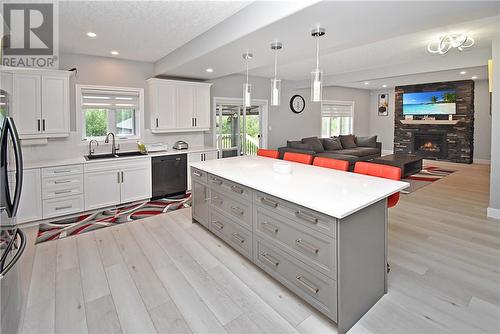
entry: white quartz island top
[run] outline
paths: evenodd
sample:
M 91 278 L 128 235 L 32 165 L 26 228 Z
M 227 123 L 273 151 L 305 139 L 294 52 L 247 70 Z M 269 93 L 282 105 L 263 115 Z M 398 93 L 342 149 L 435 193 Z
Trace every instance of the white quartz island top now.
M 273 172 L 273 164 L 282 160 L 253 156 L 244 156 L 191 163 L 190 166 L 254 189 L 333 217 L 341 219 L 408 187 L 409 183 L 339 171 L 326 168 L 296 163 L 288 162 L 292 167 L 292 173 L 284 175 Z

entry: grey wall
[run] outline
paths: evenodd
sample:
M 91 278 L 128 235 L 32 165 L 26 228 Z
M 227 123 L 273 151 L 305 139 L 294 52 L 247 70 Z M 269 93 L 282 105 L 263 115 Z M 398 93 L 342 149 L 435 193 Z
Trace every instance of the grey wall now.
M 488 216 L 500 219 L 500 65 L 500 35 L 492 42 L 492 57 L 494 65 L 493 70 L 493 85 L 494 83 L 492 98 L 492 118 L 491 159 L 490 186 L 490 202 L 488 210 Z
M 394 88 L 371 91 L 369 114 L 369 125 L 370 133 L 378 135 L 378 140 L 383 142 L 383 150 L 388 152 L 393 150 L 394 134 L 394 113 L 395 99 Z M 489 101 L 488 82 L 484 80 L 475 81 L 474 98 L 475 109 L 474 113 L 475 117 L 474 124 L 474 159 L 481 163 L 484 160 L 490 160 L 491 144 L 491 117 L 489 114 Z M 378 102 L 378 94 L 389 94 L 389 116 L 378 116 L 377 110 Z

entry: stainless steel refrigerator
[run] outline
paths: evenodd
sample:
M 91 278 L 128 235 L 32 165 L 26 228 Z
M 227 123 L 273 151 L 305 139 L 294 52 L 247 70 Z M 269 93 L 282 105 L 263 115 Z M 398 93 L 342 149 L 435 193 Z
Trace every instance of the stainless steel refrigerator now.
M 23 178 L 23 166 L 21 146 L 14 120 L 9 115 L 9 94 L 6 90 L 0 89 L 0 250 L 1 318 L 1 324 L 0 333 L 17 333 L 22 312 L 23 298 L 19 268 L 19 261 L 26 245 L 26 238 L 22 230 L 16 226 L 16 215 L 21 197 Z

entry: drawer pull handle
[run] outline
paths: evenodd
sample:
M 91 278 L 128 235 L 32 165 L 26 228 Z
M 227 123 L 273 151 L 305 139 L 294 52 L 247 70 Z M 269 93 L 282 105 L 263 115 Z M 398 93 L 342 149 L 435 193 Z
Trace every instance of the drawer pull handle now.
M 56 194 L 61 194 L 68 193 L 72 192 L 72 190 L 60 190 L 58 191 L 53 192 Z
M 219 230 L 223 230 L 224 226 L 225 225 L 217 221 L 213 221 L 212 223 L 214 226 L 215 227 Z
M 72 205 L 66 205 L 68 206 L 56 207 L 55 206 L 55 210 L 62 210 L 72 208 Z
M 234 212 L 240 215 L 244 215 L 244 210 L 240 209 L 242 208 L 232 206 L 231 209 Z
M 308 243 L 304 241 L 301 239 L 297 239 L 296 242 L 296 244 L 302 248 L 315 254 L 318 254 L 319 250 L 320 249 L 316 248 Z
M 244 190 L 243 188 L 236 186 L 232 185 L 234 186 L 231 186 L 231 190 L 239 194 L 243 194 Z
M 308 282 L 306 281 L 302 275 L 298 275 L 297 277 L 296 275 L 296 280 L 304 287 L 312 293 L 316 294 L 319 292 L 319 288 L 317 288 L 312 285 Z
M 56 184 L 60 184 L 69 183 L 72 181 L 70 180 L 57 180 L 53 182 Z
M 318 223 L 318 218 L 311 216 L 299 210 L 295 212 L 296 217 L 311 223 L 316 224 Z
M 195 171 L 194 170 L 193 174 L 198 177 L 202 177 L 202 173 Z
M 221 182 L 223 181 L 215 178 L 213 180 L 212 178 L 212 183 L 216 184 L 217 185 L 222 185 L 223 182 Z
M 265 197 L 262 197 L 260 200 L 262 201 L 260 202 L 268 206 L 273 208 L 277 208 L 278 204 L 278 203 L 271 200 Z
M 267 222 L 263 222 L 262 224 L 261 222 L 262 227 L 267 230 L 274 233 L 278 233 L 279 229 L 275 226 Z
M 237 240 L 238 242 L 242 243 L 246 242 L 244 241 L 246 240 L 237 233 L 232 233 L 233 238 Z
M 219 197 L 215 196 L 213 197 L 212 198 L 212 202 L 217 205 L 221 206 L 223 204 L 223 200 L 218 198 Z M 216 201 L 217 203 L 213 202 Z
M 275 266 L 276 267 L 278 266 L 280 262 L 272 256 L 267 253 L 261 253 L 261 257 L 267 261 L 269 263 Z
M 54 170 L 53 172 L 54 174 L 63 173 L 68 173 L 72 171 L 70 170 Z

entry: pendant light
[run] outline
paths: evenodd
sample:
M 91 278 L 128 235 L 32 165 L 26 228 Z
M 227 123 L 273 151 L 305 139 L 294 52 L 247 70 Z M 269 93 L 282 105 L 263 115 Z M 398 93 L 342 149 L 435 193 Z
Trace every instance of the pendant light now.
M 311 102 L 320 102 L 322 99 L 322 78 L 323 74 L 319 67 L 319 40 L 326 32 L 324 28 L 318 27 L 312 30 L 311 34 L 316 40 L 316 67 L 311 73 Z
M 271 49 L 274 50 L 274 77 L 271 81 L 271 106 L 279 106 L 280 104 L 281 84 L 281 80 L 277 78 L 277 56 L 278 50 L 282 49 L 283 46 L 281 42 L 276 41 L 276 42 L 271 43 Z
M 249 60 L 253 59 L 253 54 L 247 51 L 247 52 L 242 55 L 246 62 L 246 82 L 243 86 L 243 94 L 244 106 L 247 107 L 251 107 L 251 94 L 252 86 L 249 82 Z

